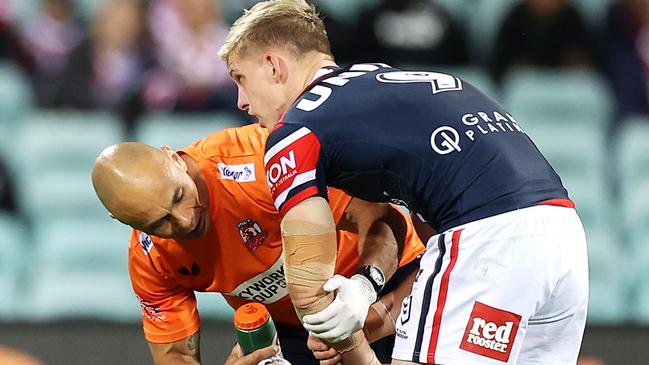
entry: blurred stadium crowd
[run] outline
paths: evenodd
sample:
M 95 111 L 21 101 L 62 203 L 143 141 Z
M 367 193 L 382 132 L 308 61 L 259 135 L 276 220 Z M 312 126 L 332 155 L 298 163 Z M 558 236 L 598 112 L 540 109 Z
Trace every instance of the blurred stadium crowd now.
M 17 321 L 68 318 L 96 318 L 135 322 L 139 317 L 138 305 L 129 285 L 126 258 L 129 230 L 109 218 L 95 196 L 90 183 L 91 165 L 102 148 L 125 139 L 180 148 L 214 130 L 254 122 L 236 110 L 236 89 L 217 53 L 232 20 L 253 0 L 0 0 L 0 320 Z M 452 73 L 481 88 L 511 111 L 561 176 L 584 221 L 589 239 L 591 274 L 590 324 L 649 323 L 649 279 L 649 246 L 649 0 L 315 0 L 326 22 L 337 61 L 343 65 L 359 62 L 382 62 L 412 70 L 434 70 Z M 228 310 L 210 298 L 212 305 L 201 307 L 201 317 L 226 318 Z

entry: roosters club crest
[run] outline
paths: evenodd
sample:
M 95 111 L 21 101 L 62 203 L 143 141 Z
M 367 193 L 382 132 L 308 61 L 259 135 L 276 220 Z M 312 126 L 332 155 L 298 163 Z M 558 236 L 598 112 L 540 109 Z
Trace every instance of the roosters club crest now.
M 255 222 L 249 218 L 236 224 L 244 244 L 246 245 L 251 252 L 255 252 L 264 243 L 266 236 L 261 227 Z

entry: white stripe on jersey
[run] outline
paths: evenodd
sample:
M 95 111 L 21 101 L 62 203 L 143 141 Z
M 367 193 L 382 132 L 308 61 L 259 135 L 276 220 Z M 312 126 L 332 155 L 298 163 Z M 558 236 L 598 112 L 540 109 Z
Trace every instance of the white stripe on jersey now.
M 288 195 L 292 189 L 302 184 L 310 181 L 315 180 L 316 173 L 315 169 L 311 170 L 295 176 L 293 181 L 290 187 L 285 190 L 275 199 L 274 204 L 277 210 L 279 210 L 281 205 L 284 203 Z
M 267 165 L 269 160 L 286 147 L 301 138 L 307 135 L 312 132 L 306 127 L 302 127 L 289 135 L 285 137 L 267 151 L 264 158 L 264 165 Z

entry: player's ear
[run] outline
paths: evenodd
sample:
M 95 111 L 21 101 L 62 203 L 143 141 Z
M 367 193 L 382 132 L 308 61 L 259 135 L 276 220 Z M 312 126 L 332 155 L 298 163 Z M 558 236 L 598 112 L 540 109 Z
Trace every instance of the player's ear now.
M 268 64 L 272 81 L 276 83 L 285 83 L 288 78 L 288 69 L 286 61 L 282 58 L 277 55 L 272 53 L 267 53 L 265 59 L 266 63 Z
M 163 145 L 162 147 L 161 145 L 161 150 L 171 159 L 172 163 L 173 163 L 179 166 L 183 171 L 187 171 L 187 165 L 183 159 L 181 158 L 179 154 L 168 146 L 167 145 Z

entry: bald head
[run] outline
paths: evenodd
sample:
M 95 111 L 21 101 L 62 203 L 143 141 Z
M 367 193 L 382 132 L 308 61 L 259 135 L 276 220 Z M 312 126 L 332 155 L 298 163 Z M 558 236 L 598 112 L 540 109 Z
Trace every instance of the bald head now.
M 92 182 L 98 197 L 111 215 L 124 223 L 133 226 L 141 226 L 144 211 L 150 209 L 149 205 L 157 200 L 170 201 L 174 196 L 164 196 L 166 188 L 174 184 L 175 167 L 173 161 L 168 151 L 161 150 L 144 144 L 132 142 L 127 142 L 110 146 L 101 152 L 97 159 L 92 174 Z
M 196 163 L 187 156 L 187 162 L 175 152 L 166 146 L 159 149 L 140 143 L 126 142 L 107 147 L 97 158 L 92 175 L 93 184 L 98 197 L 114 218 L 134 228 L 159 237 L 182 239 L 194 239 L 202 237 L 209 229 L 211 220 L 209 212 L 209 190 L 203 182 L 201 193 L 206 203 L 202 206 L 197 185 L 193 178 L 201 179 Z M 188 172 L 189 168 L 192 172 L 192 176 Z
M 147 190 L 154 189 L 168 179 L 165 175 L 165 167 L 168 163 L 167 157 L 163 151 L 141 143 L 128 142 L 114 145 L 104 149 L 97 159 L 92 174 L 92 182 L 98 197 L 109 212 L 116 218 L 125 223 L 130 225 L 138 220 L 138 204 L 141 199 L 137 198 L 143 193 L 146 194 Z

